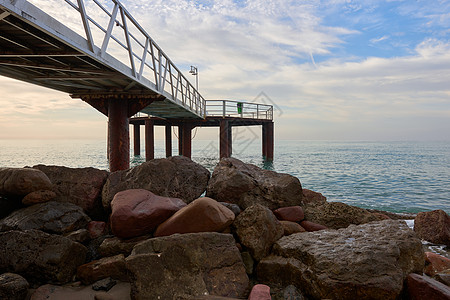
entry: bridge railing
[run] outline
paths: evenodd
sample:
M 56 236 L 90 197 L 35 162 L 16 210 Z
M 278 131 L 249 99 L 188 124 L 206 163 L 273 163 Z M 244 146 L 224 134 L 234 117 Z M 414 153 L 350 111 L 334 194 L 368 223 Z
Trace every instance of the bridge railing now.
M 203 118 L 205 111 L 205 100 L 164 52 L 126 9 L 122 3 L 118 0 L 58 0 L 39 2 L 35 0 L 29 0 L 45 11 L 45 7 L 53 10 L 49 14 L 53 16 L 60 11 L 61 19 L 71 20 L 63 24 L 80 34 L 80 28 L 71 28 L 71 24 L 80 25 L 75 23 L 73 17 L 66 16 L 66 10 L 50 4 L 65 1 L 73 10 L 78 12 L 81 21 L 82 31 L 87 41 L 88 51 L 106 60 L 106 53 L 125 64 L 130 69 L 127 75 L 131 76 L 134 80 L 145 86 L 149 86 L 169 99 L 187 108 Z
M 264 104 L 231 100 L 206 100 L 206 116 L 231 117 L 235 117 L 257 119 L 262 119 L 273 120 L 273 106 Z

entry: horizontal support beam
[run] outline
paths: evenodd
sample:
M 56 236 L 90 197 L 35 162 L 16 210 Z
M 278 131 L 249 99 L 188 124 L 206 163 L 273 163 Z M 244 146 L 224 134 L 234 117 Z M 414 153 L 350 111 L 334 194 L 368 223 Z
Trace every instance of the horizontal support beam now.
M 68 67 L 63 67 L 51 65 L 46 65 L 28 62 L 6 61 L 0 61 L 0 65 L 5 65 L 9 66 L 18 67 L 30 68 L 47 70 L 60 71 L 79 73 L 94 74 L 117 76 L 118 74 L 114 72 L 98 70 L 87 69 Z

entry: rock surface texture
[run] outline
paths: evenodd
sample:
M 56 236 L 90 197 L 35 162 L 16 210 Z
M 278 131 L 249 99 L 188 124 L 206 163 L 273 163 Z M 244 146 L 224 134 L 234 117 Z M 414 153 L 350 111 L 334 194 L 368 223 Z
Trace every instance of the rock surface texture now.
M 447 213 L 442 210 L 435 210 L 428 212 L 422 212 L 418 213 L 415 219 L 414 226 L 414 230 L 418 235 L 421 238 L 430 242 L 438 244 L 442 244 L 450 246 L 450 217 Z
M 131 238 L 147 234 L 155 230 L 157 226 L 165 221 L 176 212 L 186 205 L 181 199 L 175 198 L 163 197 L 156 195 L 149 191 L 142 189 L 132 189 L 119 192 L 115 195 L 111 203 L 112 212 L 110 218 L 112 232 L 118 237 L 123 238 Z
M 410 274 L 407 278 L 407 286 L 409 299 L 414 300 L 423 300 L 427 299 L 434 300 L 446 300 L 450 299 L 450 287 L 428 277 L 415 274 Z
M 283 238 L 274 244 L 273 256 L 268 257 L 261 261 L 257 268 L 258 279 L 264 283 L 283 286 L 294 285 L 300 288 L 305 295 L 314 299 L 397 299 L 401 292 L 404 280 L 409 273 L 422 271 L 424 264 L 424 255 L 421 242 L 403 221 L 385 220 L 386 221 L 373 222 L 357 226 L 352 225 L 347 228 L 338 230 L 324 230 L 317 232 L 294 234 Z
M 43 190 L 52 190 L 52 184 L 49 178 L 41 171 L 29 168 L 0 168 L 0 195 L 12 197 L 23 197 L 32 192 Z
M 5 273 L 0 275 L 0 299 L 11 300 L 25 300 L 28 292 L 29 285 L 25 278 L 17 274 L 11 273 Z
M 40 170 L 45 173 L 53 184 L 53 190 L 56 194 L 55 201 L 73 203 L 83 208 L 86 213 L 88 213 L 91 218 L 100 218 L 104 213 L 101 201 L 101 196 L 102 190 L 108 176 L 108 171 L 96 169 L 91 167 L 87 168 L 71 168 L 60 166 L 55 166 L 37 165 L 32 168 Z
M 90 219 L 84 212 L 82 208 L 73 204 L 50 201 L 21 209 L 14 212 L 0 221 L 0 231 L 15 230 L 20 230 L 35 229 L 44 231 L 50 233 L 62 234 L 78 230 L 78 229 L 85 228 L 90 221 Z
M 78 266 L 84 263 L 87 251 L 84 246 L 69 239 L 61 236 L 48 234 L 38 230 L 26 230 L 24 231 L 11 231 L 0 233 L 0 272 L 5 271 L 17 273 L 23 276 L 31 283 L 50 283 L 64 284 L 72 280 Z
M 262 169 L 254 165 L 244 163 L 234 158 L 223 158 L 215 168 L 210 181 L 209 181 L 206 195 L 218 201 L 229 202 L 234 203 L 245 209 L 255 204 L 260 204 L 267 207 L 272 210 L 282 207 L 291 206 L 302 205 L 303 196 L 301 183 L 297 178 L 288 174 L 284 174 Z
M 229 234 L 211 233 L 193 233 L 189 234 L 177 234 L 170 236 L 150 239 L 136 245 L 131 255 L 126 258 L 127 265 L 132 281 L 132 299 L 197 299 L 196 296 L 207 295 L 214 295 L 228 297 L 242 297 L 248 295 L 248 278 L 239 251 L 236 247 L 233 236 Z
M 117 192 L 129 189 L 145 189 L 161 196 L 168 197 L 179 198 L 188 203 L 199 197 L 205 190 L 210 176 L 210 172 L 202 166 L 183 156 L 176 156 L 165 159 L 155 159 L 144 163 L 129 170 L 119 171 L 110 174 L 104 186 L 102 194 L 103 207 L 108 211 L 110 210 L 110 203 Z

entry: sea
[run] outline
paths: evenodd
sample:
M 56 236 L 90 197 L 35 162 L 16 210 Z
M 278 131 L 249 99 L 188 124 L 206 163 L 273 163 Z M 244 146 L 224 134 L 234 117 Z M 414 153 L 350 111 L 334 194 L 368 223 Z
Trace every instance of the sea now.
M 409 142 L 335 141 L 298 141 L 276 140 L 273 162 L 266 162 L 262 156 L 260 139 L 242 139 L 233 144 L 233 157 L 269 170 L 290 174 L 299 178 L 303 188 L 322 193 L 330 201 L 337 201 L 365 208 L 404 213 L 412 213 L 441 209 L 450 214 L 450 142 Z M 39 164 L 73 167 L 91 167 L 108 170 L 105 140 L 0 140 L 0 167 L 21 167 Z M 218 162 L 219 152 L 219 142 L 215 140 L 197 140 L 193 139 L 192 159 L 212 171 Z M 130 150 L 131 167 L 145 162 L 145 150 L 142 146 L 141 155 L 133 156 L 133 149 Z M 155 158 L 165 158 L 164 140 L 155 140 Z M 178 153 L 177 145 L 173 146 L 173 155 Z

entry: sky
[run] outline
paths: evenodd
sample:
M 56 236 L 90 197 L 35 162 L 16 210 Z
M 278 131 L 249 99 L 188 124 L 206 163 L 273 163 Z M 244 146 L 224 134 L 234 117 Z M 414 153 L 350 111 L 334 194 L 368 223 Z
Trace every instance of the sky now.
M 196 79 L 188 73 L 191 65 L 197 66 L 199 73 L 199 91 L 205 99 L 234 99 L 252 102 L 261 101 L 275 104 L 275 138 L 289 140 L 450 141 L 450 0 L 429 0 L 423 1 L 403 0 L 328 0 L 285 1 L 281 0 L 255 0 L 251 1 L 121 0 L 128 10 L 193 84 Z M 71 99 L 69 95 L 6 78 L 0 76 L 0 138 L 77 139 L 85 138 L 106 139 L 106 117 L 81 100 Z M 199 139 L 216 137 L 218 132 L 201 128 L 197 134 Z M 39 7 L 63 0 L 32 0 Z M 156 138 L 163 138 L 162 129 L 156 132 Z

